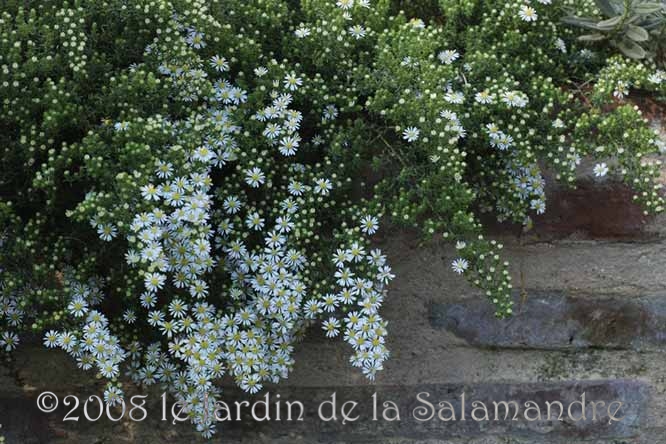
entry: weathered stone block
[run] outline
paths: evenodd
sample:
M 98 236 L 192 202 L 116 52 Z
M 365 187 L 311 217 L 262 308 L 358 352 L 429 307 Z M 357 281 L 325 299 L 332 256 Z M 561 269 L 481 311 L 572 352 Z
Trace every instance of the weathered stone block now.
M 469 300 L 459 303 L 433 303 L 430 307 L 429 319 L 433 327 L 447 329 L 475 346 L 492 347 L 547 349 L 566 349 L 595 347 L 613 349 L 663 349 L 666 336 L 666 296 L 656 296 L 638 299 L 615 297 L 572 297 L 562 292 L 530 293 L 525 303 L 511 319 L 499 320 L 494 317 L 492 307 L 484 300 Z

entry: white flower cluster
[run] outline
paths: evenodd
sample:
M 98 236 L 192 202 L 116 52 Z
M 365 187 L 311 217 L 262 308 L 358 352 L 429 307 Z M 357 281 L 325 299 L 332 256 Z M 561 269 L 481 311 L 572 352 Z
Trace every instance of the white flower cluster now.
M 185 119 L 172 121 L 158 115 L 141 123 L 169 135 L 173 142 L 161 149 L 162 155 L 155 161 L 153 177 L 140 184 L 140 204 L 126 234 L 130 246 L 125 260 L 142 275 L 144 289 L 134 309 L 127 309 L 122 318 L 128 325 L 144 322 L 161 333 L 163 339 L 144 350 L 138 342 L 128 346 L 130 376 L 139 384 L 161 384 L 192 410 L 193 421 L 206 437 L 214 433 L 215 397 L 220 393 L 215 382 L 229 373 L 243 390 L 255 394 L 264 384 L 286 378 L 293 365 L 293 345 L 309 325 L 320 319 L 327 337 L 343 336 L 355 351 L 350 361 L 372 380 L 389 354 L 385 346 L 386 324 L 378 312 L 384 298 L 386 284 L 394 277 L 380 250 L 367 251 L 368 243 L 364 236 L 377 232 L 378 218 L 368 213 L 359 219 L 360 227 L 340 243 L 333 259 L 329 291 L 314 290 L 308 277 L 321 265 L 310 261 L 300 226 L 313 214 L 301 209 L 312 202 L 324 202 L 334 190 L 334 182 L 312 166 L 292 161 L 303 141 L 299 131 L 303 115 L 290 107 L 305 79 L 291 70 L 272 81 L 271 104 L 249 113 L 248 93 L 222 79 L 209 77 L 195 50 L 206 46 L 205 34 L 190 28 L 176 26 L 190 56 L 185 63 L 169 56 L 156 44 L 147 49 L 163 61 L 158 71 L 179 88 L 175 101 L 206 103 Z M 243 132 L 240 123 L 244 117 L 264 124 L 261 132 L 266 146 L 276 149 L 279 158 L 255 161 L 241 157 Z M 118 234 L 118 227 L 99 218 L 91 220 L 102 240 L 111 240 Z M 228 59 L 218 55 L 207 62 L 220 76 L 230 69 Z M 79 298 L 72 301 L 73 315 L 84 316 L 91 301 Z M 106 367 L 108 359 L 103 361 L 103 376 L 116 377 L 118 363 Z M 322 122 L 336 118 L 338 110 L 331 104 L 325 108 Z M 105 395 L 111 402 L 123 395 L 117 387 L 109 386 Z M 290 174 L 283 187 L 275 182 L 278 170 Z M 61 333 L 49 332 L 48 344 L 59 345 Z M 253 197 L 259 193 L 280 195 L 273 206 L 266 197 Z M 258 78 L 275 72 L 261 66 L 254 71 Z M 214 179 L 216 173 L 227 166 L 227 174 L 219 182 Z M 130 131 L 133 121 L 115 127 L 116 131 Z M 95 315 L 94 321 L 98 331 L 107 324 Z
M 23 314 L 19 307 L 18 299 L 15 294 L 7 294 L 6 287 L 4 280 L 0 278 L 0 320 L 7 319 L 10 321 L 7 323 L 17 328 L 22 322 Z M 18 336 L 14 333 L 10 331 L 2 331 L 0 334 L 0 346 L 8 352 L 14 350 L 18 341 Z M 0 253 L 5 246 L 6 238 L 6 233 L 0 233 Z M 0 277 L 4 271 L 0 266 Z
M 506 168 L 506 172 L 511 178 L 513 185 L 512 189 L 514 197 L 521 201 L 529 202 L 529 208 L 539 214 L 545 213 L 546 207 L 545 182 L 538 164 L 523 165 L 519 160 L 515 159 L 507 161 Z M 503 217 L 510 217 L 514 212 L 498 204 L 499 220 Z M 530 222 L 529 215 L 527 220 L 523 222 L 527 226 Z
M 70 300 L 67 308 L 69 316 L 76 320 L 81 319 L 78 328 L 67 331 L 50 330 L 45 333 L 43 343 L 48 348 L 60 348 L 76 359 L 78 367 L 84 370 L 89 370 L 94 367 L 102 377 L 112 380 L 119 376 L 121 363 L 125 360 L 127 354 L 120 344 L 119 338 L 111 333 L 107 317 L 98 311 L 91 309 L 102 301 L 103 295 L 99 285 L 104 284 L 94 279 L 84 283 L 78 282 L 75 278 L 72 270 L 68 269 L 63 274 L 63 286 L 68 289 Z M 105 398 L 111 405 L 115 405 L 120 399 L 122 392 L 118 387 L 110 383 L 105 392 Z
M 0 265 L 0 321 L 4 320 L 6 326 L 18 329 L 23 325 L 25 313 L 20 304 L 21 294 L 17 291 L 9 291 L 2 277 L 4 270 Z M 8 330 L 4 331 L 0 331 L 0 349 L 9 352 L 13 351 L 19 345 L 19 337 L 15 332 Z M 6 246 L 7 236 L 3 231 L 0 235 L 0 255 L 3 251 Z
M 288 92 L 280 94 L 277 90 L 271 94 L 275 97 L 271 106 L 269 106 L 257 112 L 254 118 L 262 122 L 267 122 L 263 135 L 268 139 L 270 146 L 277 146 L 280 153 L 284 156 L 294 156 L 300 146 L 301 138 L 298 133 L 302 119 L 302 114 L 298 111 L 288 109 L 289 105 L 293 102 L 293 96 Z M 288 74 L 284 80 L 284 86 L 288 91 L 296 91 L 301 84 L 303 80 L 293 74 Z M 247 175 L 250 179 L 249 185 L 256 187 L 261 184 L 258 179 L 262 176 L 259 171 Z
M 5 291 L 5 287 L 4 282 L 0 280 L 0 319 L 6 320 L 6 325 L 15 328 L 19 328 L 23 324 L 24 312 L 20 305 L 20 295 L 16 292 L 9 293 Z M 19 342 L 17 334 L 11 331 L 2 331 L 0 334 L 0 348 L 8 352 L 15 349 Z M 0 273 L 3 271 L 0 268 Z
M 4 320 L 8 327 L 19 328 L 23 324 L 23 320 L 25 313 L 21 307 L 20 296 L 17 291 L 8 291 L 4 281 L 1 277 L 4 271 L 0 266 L 0 320 Z M 19 342 L 18 335 L 11 331 L 0 331 L 0 347 L 6 351 L 11 351 L 15 349 Z M 4 232 L 0 234 L 0 250 L 2 250 L 5 246 L 7 236 Z
M 513 140 L 512 136 L 506 134 L 498 128 L 497 124 L 491 123 L 486 125 L 486 131 L 490 139 L 490 145 L 502 151 L 508 150 L 513 144 Z
M 665 80 L 666 80 L 666 74 L 663 70 L 657 69 L 656 71 L 648 76 L 648 81 L 654 84 L 659 85 Z

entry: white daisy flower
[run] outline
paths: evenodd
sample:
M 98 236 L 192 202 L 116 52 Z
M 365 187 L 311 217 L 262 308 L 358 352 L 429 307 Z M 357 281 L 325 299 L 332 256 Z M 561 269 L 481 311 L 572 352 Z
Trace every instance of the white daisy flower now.
M 463 258 L 458 258 L 453 261 L 451 265 L 452 268 L 455 273 L 460 274 L 464 273 L 468 268 L 469 264 L 467 260 Z
M 354 25 L 349 28 L 348 31 L 351 36 L 358 40 L 366 36 L 366 31 L 364 27 L 360 25 Z
M 220 56 L 214 55 L 211 59 L 210 63 L 211 67 L 219 72 L 224 72 L 229 70 L 229 64 L 226 58 Z
M 245 181 L 247 184 L 254 188 L 257 188 L 265 182 L 265 176 L 261 169 L 257 167 L 251 168 L 253 169 L 246 170 Z
M 111 224 L 102 224 L 98 226 L 97 232 L 100 238 L 101 239 L 108 242 L 115 238 L 117 234 L 117 230 L 115 226 Z
M 340 322 L 336 318 L 332 317 L 322 323 L 324 324 L 322 327 L 325 332 L 327 337 L 334 337 L 338 336 L 340 327 Z
M 451 64 L 458 59 L 460 55 L 457 50 L 443 50 L 445 51 L 441 51 L 438 55 L 439 60 L 443 63 L 448 65 Z
M 303 83 L 302 79 L 299 77 L 293 72 L 286 75 L 285 75 L 283 84 L 285 88 L 291 91 L 294 91 L 298 89 Z
M 311 33 L 310 29 L 306 27 L 302 26 L 297 29 L 296 30 L 294 33 L 296 36 L 297 37 L 302 39 L 303 38 L 307 37 L 312 34 Z
M 460 104 L 464 103 L 465 98 L 463 93 L 458 91 L 448 91 L 444 97 L 444 99 L 449 103 L 456 104 Z
M 45 347 L 49 348 L 53 348 L 57 346 L 59 335 L 55 330 L 50 330 L 45 334 L 43 343 Z
M 555 47 L 561 52 L 565 54 L 567 53 L 567 48 L 565 42 L 561 38 L 557 38 L 555 42 Z
M 609 171 L 609 169 L 606 163 L 602 162 L 595 165 L 593 169 L 593 172 L 595 176 L 600 178 L 606 176 Z
M 361 219 L 361 229 L 364 233 L 372 235 L 377 232 L 378 226 L 378 220 L 376 217 L 367 215 Z
M 403 132 L 403 139 L 410 143 L 414 142 L 419 139 L 420 131 L 418 128 L 414 127 L 407 127 Z
M 338 0 L 335 5 L 342 9 L 347 10 L 353 7 L 354 4 L 354 0 Z
M 262 66 L 260 66 L 254 69 L 254 74 L 258 77 L 262 77 L 268 73 L 268 69 Z
M 328 195 L 333 186 L 330 180 L 321 178 L 315 181 L 315 186 L 314 184 L 313 190 L 315 194 Z
M 523 21 L 528 22 L 533 22 L 537 20 L 538 16 L 535 9 L 530 6 L 526 5 L 522 5 L 520 8 L 519 12 L 519 16 Z
M 493 103 L 494 99 L 494 95 L 492 94 L 487 90 L 485 90 L 478 92 L 475 96 L 475 101 L 481 104 L 488 104 Z

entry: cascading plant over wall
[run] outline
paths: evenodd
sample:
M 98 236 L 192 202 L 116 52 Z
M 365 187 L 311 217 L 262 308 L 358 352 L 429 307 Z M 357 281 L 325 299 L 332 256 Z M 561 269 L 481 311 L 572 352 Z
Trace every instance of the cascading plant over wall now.
M 571 186 L 582 157 L 599 158 L 593 172 L 600 178 L 611 172 L 632 186 L 648 214 L 661 212 L 664 204 L 657 185 L 659 143 L 636 107 L 621 101 L 634 86 L 661 94 L 665 77 L 649 60 L 634 63 L 601 49 L 594 51 L 578 40 L 577 30 L 561 22 L 571 5 L 549 0 L 508 2 L 487 0 L 424 2 L 417 17 L 388 0 L 199 0 L 7 1 L 0 16 L 0 344 L 7 353 L 32 337 L 70 354 L 82 370 L 91 370 L 108 382 L 103 398 L 112 406 L 123 402 L 122 380 L 162 387 L 187 405 L 193 423 L 205 437 L 216 433 L 214 410 L 225 377 L 251 394 L 288 376 L 296 343 L 313 327 L 350 344 L 350 363 L 373 380 L 390 354 L 385 342 L 391 328 L 379 313 L 393 275 L 387 257 L 371 242 L 382 221 L 421 229 L 426 240 L 439 235 L 454 244 L 459 256 L 450 267 L 484 291 L 500 319 L 512 313 L 512 283 L 498 242 L 484 238 L 481 213 L 530 227 L 532 215 L 546 212 L 543 168 Z M 594 86 L 586 93 L 576 86 L 585 82 Z

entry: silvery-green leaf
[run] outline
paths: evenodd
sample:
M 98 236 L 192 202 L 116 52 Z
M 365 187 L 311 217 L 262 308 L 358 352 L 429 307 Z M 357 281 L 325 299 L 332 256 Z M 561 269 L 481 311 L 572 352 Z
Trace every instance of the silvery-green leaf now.
M 634 42 L 630 40 L 625 38 L 620 41 L 617 46 L 623 54 L 630 58 L 635 59 L 641 59 L 646 56 L 646 52 L 641 46 Z
M 653 16 L 642 21 L 641 26 L 648 31 L 652 31 L 662 27 L 664 23 L 663 17 Z M 658 31 L 653 33 L 657 34 L 661 32 L 660 28 Z
M 664 9 L 663 5 L 659 3 L 653 2 L 646 2 L 640 3 L 634 5 L 632 9 L 634 13 L 643 14 L 652 14 L 660 11 Z
M 637 14 L 632 14 L 634 15 L 630 15 L 625 21 L 625 24 L 632 24 L 637 22 L 641 22 L 645 17 Z
M 597 29 L 602 30 L 607 30 L 609 31 L 615 29 L 622 21 L 623 17 L 621 16 L 617 16 L 606 20 L 599 21 L 596 25 Z
M 597 25 L 597 21 L 593 19 L 577 17 L 573 16 L 570 16 L 562 18 L 562 22 L 568 24 L 589 29 L 594 30 L 598 30 Z
M 643 28 L 639 26 L 632 25 L 628 25 L 625 34 L 627 37 L 636 42 L 641 42 L 649 40 L 649 35 L 647 31 Z
M 600 33 L 593 33 L 595 34 L 590 34 L 582 35 L 578 37 L 578 40 L 583 41 L 598 41 L 603 40 L 607 37 L 606 36 Z

